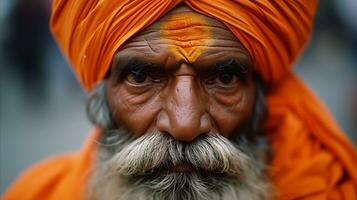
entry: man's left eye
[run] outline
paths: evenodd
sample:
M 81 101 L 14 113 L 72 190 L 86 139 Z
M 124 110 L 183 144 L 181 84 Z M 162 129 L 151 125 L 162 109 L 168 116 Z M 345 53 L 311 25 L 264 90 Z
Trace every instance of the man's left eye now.
M 231 84 L 231 83 L 235 82 L 237 78 L 236 75 L 235 75 L 231 73 L 223 72 L 225 73 L 220 73 L 218 77 L 217 77 L 220 83 L 224 84 L 225 85 Z
M 226 72 L 222 72 L 217 75 L 209 77 L 206 81 L 205 81 L 207 85 L 214 85 L 216 84 L 226 86 L 231 85 L 237 82 L 238 80 L 238 76 L 233 73 Z

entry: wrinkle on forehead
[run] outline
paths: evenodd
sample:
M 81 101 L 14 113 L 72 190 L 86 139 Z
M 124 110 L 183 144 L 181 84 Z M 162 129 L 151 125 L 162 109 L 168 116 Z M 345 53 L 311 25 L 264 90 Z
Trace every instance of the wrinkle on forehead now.
M 240 60 L 248 60 L 243 63 L 251 63 L 248 51 L 242 45 L 232 32 L 221 22 L 215 19 L 198 13 L 184 6 L 178 6 L 165 15 L 156 22 L 140 32 L 128 41 L 118 52 L 120 54 L 131 52 L 127 55 L 135 54 L 155 63 L 159 66 L 170 67 L 174 67 L 183 63 L 194 64 L 191 66 L 209 66 L 214 62 L 221 59 L 227 59 L 231 57 L 235 57 Z M 206 60 L 211 60 L 206 62 Z
M 160 23 L 160 36 L 168 41 L 169 49 L 173 54 L 177 60 L 183 60 L 188 63 L 192 63 L 208 48 L 212 41 L 212 27 L 206 19 L 202 16 L 193 12 L 181 12 L 177 13 L 173 13 Z

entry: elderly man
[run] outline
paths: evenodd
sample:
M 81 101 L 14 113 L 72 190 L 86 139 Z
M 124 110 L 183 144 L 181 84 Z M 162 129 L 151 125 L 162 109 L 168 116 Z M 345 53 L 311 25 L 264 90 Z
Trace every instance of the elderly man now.
M 83 86 L 92 92 L 87 104 L 87 114 L 97 128 L 79 153 L 53 158 L 30 169 L 5 194 L 4 199 L 30 199 L 151 200 L 170 199 L 178 200 L 235 199 L 253 200 L 264 199 L 357 199 L 357 158 L 355 150 L 317 100 L 289 69 L 308 38 L 317 2 L 312 0 L 282 1 L 231 1 L 227 0 L 213 1 L 149 1 L 145 0 L 129 1 L 104 1 L 56 0 L 53 5 L 51 28 L 63 51 L 70 61 Z

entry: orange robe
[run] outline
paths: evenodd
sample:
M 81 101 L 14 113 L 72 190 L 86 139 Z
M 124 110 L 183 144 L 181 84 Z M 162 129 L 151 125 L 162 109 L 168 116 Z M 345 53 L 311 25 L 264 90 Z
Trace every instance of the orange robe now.
M 299 78 L 295 76 L 290 69 L 309 38 L 317 5 L 317 0 L 244 0 L 237 1 L 225 0 L 109 0 L 54 0 L 51 22 L 51 29 L 64 54 L 70 62 L 81 84 L 89 91 L 103 79 L 109 68 L 113 56 L 123 43 L 136 33 L 153 23 L 161 16 L 180 3 L 184 3 L 196 11 L 222 21 L 236 36 L 248 50 L 254 63 L 254 68 L 270 89 L 266 94 L 270 112 L 265 127 L 265 133 L 273 147 L 274 155 L 269 171 L 275 185 L 278 199 L 352 199 L 357 199 L 357 156 L 356 149 L 345 136 L 325 108 Z M 94 139 L 99 134 L 97 129 L 80 152 L 55 158 L 35 166 L 19 178 L 4 195 L 4 200 L 19 199 L 81 199 L 93 164 L 96 150 Z

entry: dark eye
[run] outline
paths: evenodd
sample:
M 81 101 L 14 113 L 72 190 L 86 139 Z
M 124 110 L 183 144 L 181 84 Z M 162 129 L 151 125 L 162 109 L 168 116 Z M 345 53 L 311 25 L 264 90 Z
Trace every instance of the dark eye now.
M 222 72 L 216 75 L 212 75 L 208 77 L 205 79 L 205 83 L 208 85 L 215 85 L 220 86 L 218 85 L 225 86 L 229 86 L 234 84 L 238 82 L 238 77 L 234 73 L 226 72 Z
M 234 78 L 236 78 L 234 74 L 229 73 L 225 72 L 221 73 L 220 73 L 218 77 L 219 82 L 220 82 L 225 85 L 229 84 L 233 82 Z
M 149 78 L 146 72 L 140 71 L 132 71 L 132 72 L 128 74 L 126 78 L 129 83 L 136 84 L 142 84 L 150 80 L 149 79 Z
M 162 83 L 165 79 L 166 78 L 163 73 L 153 70 L 133 70 L 128 73 L 125 78 L 127 82 L 136 85 L 140 85 L 155 84 Z

